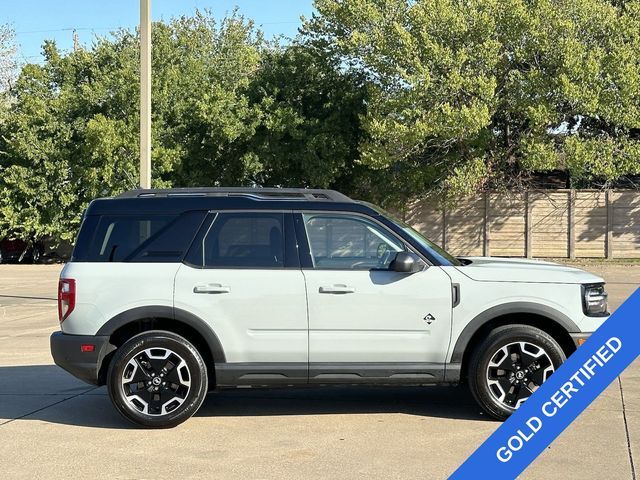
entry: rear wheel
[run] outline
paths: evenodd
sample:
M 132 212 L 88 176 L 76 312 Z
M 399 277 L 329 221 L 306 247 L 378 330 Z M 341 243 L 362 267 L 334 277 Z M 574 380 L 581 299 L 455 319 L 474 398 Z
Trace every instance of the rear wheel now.
M 141 426 L 153 428 L 166 428 L 176 426 L 190 417 L 199 409 L 207 393 L 207 370 L 201 355 L 194 346 L 183 337 L 168 331 L 148 331 L 135 336 L 118 349 L 110 365 L 107 377 L 109 395 L 114 406 L 125 418 Z
M 502 420 L 506 419 L 532 395 L 567 358 L 557 342 L 547 333 L 537 328 L 527 325 L 509 325 L 493 329 L 484 341 L 477 347 L 470 360 L 469 375 L 469 385 L 472 393 L 484 411 L 493 417 Z

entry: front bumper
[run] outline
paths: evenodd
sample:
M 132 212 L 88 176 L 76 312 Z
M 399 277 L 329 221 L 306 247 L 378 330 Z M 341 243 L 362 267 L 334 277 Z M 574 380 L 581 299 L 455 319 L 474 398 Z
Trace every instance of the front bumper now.
M 57 331 L 52 334 L 50 338 L 51 353 L 55 363 L 76 377 L 90 384 L 97 385 L 102 384 L 100 376 L 101 370 L 105 357 L 117 348 L 109 343 L 109 336 L 96 336 L 72 335 Z M 94 350 L 91 352 L 84 352 L 80 349 L 82 345 L 94 345 Z

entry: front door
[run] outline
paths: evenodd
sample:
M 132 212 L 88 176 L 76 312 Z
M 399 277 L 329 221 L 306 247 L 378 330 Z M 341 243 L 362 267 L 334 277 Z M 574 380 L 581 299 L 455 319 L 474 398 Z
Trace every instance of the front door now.
M 429 380 L 431 373 L 441 370 L 444 364 L 451 331 L 451 280 L 438 266 L 427 266 L 421 271 L 409 274 L 392 271 L 389 267 L 396 253 L 408 247 L 395 234 L 370 218 L 350 213 L 309 213 L 298 214 L 298 222 L 304 225 L 313 267 L 303 269 L 307 290 L 309 314 L 309 344 L 310 382 L 341 381 L 347 382 L 386 377 L 390 380 L 407 380 L 414 376 L 417 382 Z

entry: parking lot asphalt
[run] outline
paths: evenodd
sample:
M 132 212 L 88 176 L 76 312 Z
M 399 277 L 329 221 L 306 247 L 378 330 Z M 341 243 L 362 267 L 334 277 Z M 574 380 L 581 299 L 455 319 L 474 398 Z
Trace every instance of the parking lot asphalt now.
M 196 416 L 173 430 L 139 430 L 121 418 L 110 405 L 105 387 L 95 388 L 80 382 L 53 364 L 49 351 L 49 334 L 58 328 L 55 295 L 60 265 L 0 265 L 0 465 L 3 478 L 136 478 L 311 479 L 342 478 L 382 478 L 386 479 L 447 478 L 499 424 L 482 415 L 465 387 L 343 387 L 225 391 L 211 393 Z M 640 363 L 636 360 L 524 473 L 522 478 L 603 479 L 640 479 Z M 612 308 L 618 307 L 640 284 L 640 265 L 628 266 L 599 263 L 582 267 L 606 278 Z M 489 472 L 478 472 L 478 479 L 490 476 Z

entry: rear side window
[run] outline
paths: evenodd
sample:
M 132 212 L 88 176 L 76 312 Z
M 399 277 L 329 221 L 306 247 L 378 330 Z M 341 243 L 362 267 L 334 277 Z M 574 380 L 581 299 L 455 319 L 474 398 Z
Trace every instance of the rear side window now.
M 285 233 L 285 214 L 277 212 L 221 212 L 214 215 L 213 220 L 208 229 L 195 241 L 187 261 L 196 266 L 219 268 L 283 268 L 292 260 L 286 258 Z
M 100 262 L 177 262 L 181 261 L 206 213 L 197 211 L 176 215 L 152 215 L 148 214 L 132 215 L 105 215 L 88 222 L 86 218 L 81 229 L 93 227 L 94 233 L 89 245 L 78 245 L 75 250 L 72 261 Z M 78 239 L 79 243 L 87 241 L 87 235 L 82 230 Z

